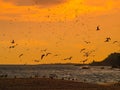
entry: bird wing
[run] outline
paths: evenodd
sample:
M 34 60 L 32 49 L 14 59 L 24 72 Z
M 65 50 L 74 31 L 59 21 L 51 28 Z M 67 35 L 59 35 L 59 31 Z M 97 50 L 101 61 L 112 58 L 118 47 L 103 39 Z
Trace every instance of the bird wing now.
M 44 53 L 42 56 L 41 54 L 41 61 L 45 55 Z

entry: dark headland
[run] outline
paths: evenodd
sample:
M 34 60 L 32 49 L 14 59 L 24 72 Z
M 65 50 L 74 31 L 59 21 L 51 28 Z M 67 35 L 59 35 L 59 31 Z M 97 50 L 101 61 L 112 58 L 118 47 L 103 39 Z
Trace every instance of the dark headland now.
M 110 54 L 107 58 L 100 62 L 96 62 L 94 61 L 89 65 L 96 66 L 112 66 L 114 68 L 120 68 L 120 53 L 114 53 Z

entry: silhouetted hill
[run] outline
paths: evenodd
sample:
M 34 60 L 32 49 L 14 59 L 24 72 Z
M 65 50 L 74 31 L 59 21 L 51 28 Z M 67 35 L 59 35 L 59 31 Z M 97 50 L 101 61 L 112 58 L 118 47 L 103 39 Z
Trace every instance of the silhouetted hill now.
M 94 62 L 89 65 L 98 66 L 114 66 L 112 67 L 116 66 L 114 67 L 120 67 L 120 53 L 113 53 L 111 54 L 104 60 L 100 62 Z

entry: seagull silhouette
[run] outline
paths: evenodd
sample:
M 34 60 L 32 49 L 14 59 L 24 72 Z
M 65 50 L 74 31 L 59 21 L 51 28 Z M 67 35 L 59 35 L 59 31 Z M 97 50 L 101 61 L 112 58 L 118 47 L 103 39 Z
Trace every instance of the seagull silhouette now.
M 70 60 L 74 57 L 70 56 L 69 58 L 65 58 L 64 60 Z
M 87 44 L 92 43 L 88 41 L 87 41 L 83 41 Z
M 41 56 L 41 60 L 44 58 L 45 54 L 42 54 Z
M 16 42 L 13 40 L 10 42 L 13 44 Z
M 8 48 L 15 48 L 15 46 L 11 46 Z
M 114 41 L 113 44 L 118 43 L 118 41 Z
M 40 51 L 45 52 L 48 50 L 46 49 Z
M 34 60 L 34 62 L 41 62 L 38 60 Z
M 100 30 L 100 26 L 97 26 L 96 30 L 99 31 Z
M 20 53 L 19 58 L 23 56 L 23 54 L 21 54 Z
M 58 54 L 53 55 L 56 56 L 58 56 Z
M 10 48 L 15 48 L 18 44 L 14 45 L 8 47 Z
M 88 59 L 86 59 L 81 62 L 85 63 Z
M 110 36 L 109 38 L 108 36 L 104 42 L 109 42 L 111 40 Z
M 84 52 L 84 56 L 87 57 L 88 57 L 90 53 L 88 52 Z
M 47 53 L 46 56 L 48 56 L 49 54 L 53 54 L 51 53 Z
M 80 50 L 80 53 L 84 51 L 85 50 L 87 49 L 84 48 Z

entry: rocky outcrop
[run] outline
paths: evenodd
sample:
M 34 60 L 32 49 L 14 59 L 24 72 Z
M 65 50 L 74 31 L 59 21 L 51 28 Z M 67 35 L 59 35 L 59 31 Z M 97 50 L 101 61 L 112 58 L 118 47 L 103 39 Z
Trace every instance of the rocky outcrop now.
M 116 67 L 120 67 L 120 53 L 114 53 L 110 54 L 107 58 L 100 62 L 97 62 L 93 61 L 90 65 L 95 66 L 109 66 Z

